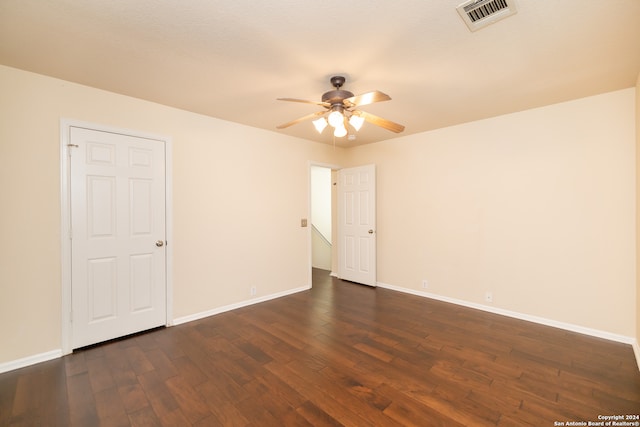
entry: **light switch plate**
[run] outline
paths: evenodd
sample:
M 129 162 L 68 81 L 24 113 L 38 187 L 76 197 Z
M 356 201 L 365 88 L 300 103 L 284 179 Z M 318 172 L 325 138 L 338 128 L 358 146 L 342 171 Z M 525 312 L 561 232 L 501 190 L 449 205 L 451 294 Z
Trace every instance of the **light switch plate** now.
M 307 227 L 307 220 L 308 219 L 305 218 L 301 219 L 301 227 Z

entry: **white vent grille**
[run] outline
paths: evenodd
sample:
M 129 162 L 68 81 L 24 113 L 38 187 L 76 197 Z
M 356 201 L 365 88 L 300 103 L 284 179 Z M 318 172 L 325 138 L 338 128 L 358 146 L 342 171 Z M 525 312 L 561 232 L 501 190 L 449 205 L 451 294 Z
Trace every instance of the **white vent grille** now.
M 457 6 L 457 10 L 463 20 L 471 31 L 475 31 L 488 25 L 512 15 L 516 13 L 515 0 L 471 0 Z

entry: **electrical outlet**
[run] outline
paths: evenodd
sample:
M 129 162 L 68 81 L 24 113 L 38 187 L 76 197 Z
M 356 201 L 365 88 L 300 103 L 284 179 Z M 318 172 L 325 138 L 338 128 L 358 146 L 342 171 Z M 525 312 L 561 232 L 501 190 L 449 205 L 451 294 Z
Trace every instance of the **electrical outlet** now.
M 492 292 L 487 291 L 485 294 L 485 302 L 492 303 L 493 301 L 493 299 Z
M 257 293 L 257 288 L 256 286 L 252 286 L 250 289 L 250 294 L 251 296 L 255 296 Z
M 427 279 L 423 279 L 422 282 L 422 287 L 423 289 L 427 289 L 429 285 Z

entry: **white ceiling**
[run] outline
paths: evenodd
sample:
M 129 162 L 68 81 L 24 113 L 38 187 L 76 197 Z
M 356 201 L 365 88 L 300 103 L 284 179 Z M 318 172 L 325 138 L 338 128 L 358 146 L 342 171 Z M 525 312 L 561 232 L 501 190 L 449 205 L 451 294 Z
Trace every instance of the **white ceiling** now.
M 454 9 L 463 0 L 101 0 L 0 0 L 0 64 L 27 70 L 227 120 L 326 143 L 334 142 L 328 129 L 319 137 L 309 121 L 278 131 L 275 126 L 322 109 L 313 105 L 276 101 L 279 96 L 320 101 L 321 94 L 331 89 L 329 78 L 337 73 L 348 77 L 344 89 L 357 94 L 377 89 L 390 95 L 393 100 L 367 106 L 361 109 L 407 126 L 405 135 L 634 86 L 640 69 L 640 0 L 517 0 L 518 14 L 471 33 Z M 337 144 L 362 144 L 392 138 L 398 135 L 366 123 L 354 143 L 342 138 Z

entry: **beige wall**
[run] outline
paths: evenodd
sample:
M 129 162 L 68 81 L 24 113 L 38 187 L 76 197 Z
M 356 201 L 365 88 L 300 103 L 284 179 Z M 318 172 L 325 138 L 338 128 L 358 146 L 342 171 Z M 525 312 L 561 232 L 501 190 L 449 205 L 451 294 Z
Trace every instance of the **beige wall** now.
M 634 88 L 346 150 L 292 138 L 38 75 L 0 66 L 0 231 L 4 240 L 0 250 L 0 364 L 61 348 L 61 273 L 59 121 L 61 117 L 169 136 L 173 144 L 174 318 L 187 316 L 248 300 L 250 286 L 257 286 L 259 297 L 308 285 L 310 259 L 307 228 L 300 228 L 300 218 L 309 218 L 308 178 L 309 161 L 331 164 L 378 164 L 378 279 L 384 283 L 419 291 L 422 278 L 430 280 L 430 293 L 482 304 L 485 291 L 493 291 L 493 306 L 631 337 L 640 329 L 636 283 Z
M 300 228 L 300 218 L 309 218 L 308 177 L 309 161 L 334 164 L 341 149 L 223 121 L 14 69 L 0 66 L 0 231 L 3 241 L 0 249 L 0 364 L 61 348 L 60 132 L 59 118 L 68 118 L 172 137 L 173 153 L 174 318 L 178 318 L 248 300 L 250 286 L 257 286 L 258 297 L 309 285 L 309 262 L 308 228 Z
M 635 257 L 635 146 L 634 88 L 358 147 L 346 152 L 346 165 L 377 163 L 378 281 L 387 284 L 421 292 L 421 279 L 429 279 L 429 292 L 445 297 L 502 309 L 629 337 L 636 336 Z M 484 300 L 485 291 L 493 292 L 493 304 L 487 304 Z

